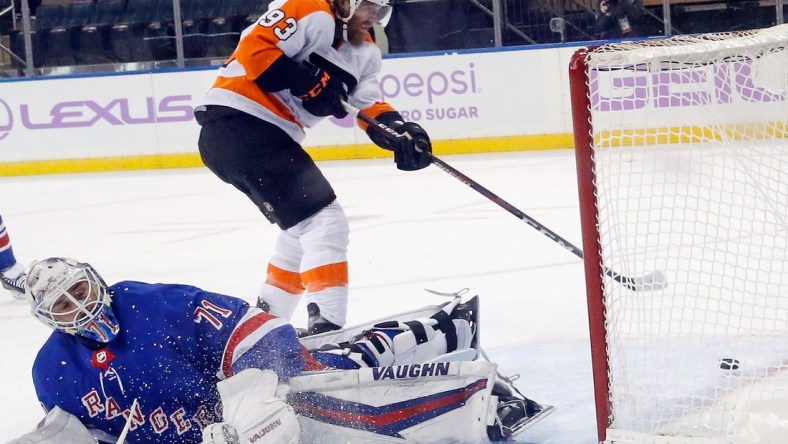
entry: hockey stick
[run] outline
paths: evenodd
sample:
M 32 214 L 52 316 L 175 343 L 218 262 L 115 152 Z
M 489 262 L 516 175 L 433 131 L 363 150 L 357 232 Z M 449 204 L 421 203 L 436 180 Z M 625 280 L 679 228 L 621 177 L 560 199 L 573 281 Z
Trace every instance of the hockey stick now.
M 138 403 L 137 398 L 135 398 L 129 411 L 129 415 L 116 444 L 124 444 L 127 435 L 130 429 L 133 419 L 133 415 Z
M 442 170 L 484 196 L 558 244 L 566 249 L 581 259 L 584 257 L 582 250 L 495 194 L 434 155 L 430 153 L 432 163 Z M 604 266 L 605 273 L 613 279 L 633 291 L 646 291 L 662 289 L 667 286 L 664 274 L 658 270 L 644 276 L 634 278 L 624 276 Z M 343 107 L 350 113 L 366 123 L 376 131 L 388 139 L 394 141 L 403 136 L 384 124 L 362 112 L 357 108 L 343 101 Z

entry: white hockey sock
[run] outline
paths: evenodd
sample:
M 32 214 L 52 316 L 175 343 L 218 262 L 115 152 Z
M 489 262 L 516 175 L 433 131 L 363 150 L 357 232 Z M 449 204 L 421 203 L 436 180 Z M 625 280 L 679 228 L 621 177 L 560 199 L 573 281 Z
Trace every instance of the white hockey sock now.
M 320 309 L 320 314 L 327 320 L 332 323 L 341 327 L 345 325 L 347 316 L 348 294 L 348 287 L 331 287 L 319 292 L 313 293 L 307 293 L 305 297 L 307 303 L 316 303 Z
M 269 305 L 268 313 L 285 319 L 290 320 L 300 299 L 300 295 L 295 295 L 287 292 L 279 288 L 269 284 L 263 283 L 257 296 Z

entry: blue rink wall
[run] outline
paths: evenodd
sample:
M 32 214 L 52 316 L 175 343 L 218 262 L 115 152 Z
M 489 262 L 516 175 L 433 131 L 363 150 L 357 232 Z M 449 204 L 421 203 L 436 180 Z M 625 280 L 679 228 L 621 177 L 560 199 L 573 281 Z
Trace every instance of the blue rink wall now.
M 214 81 L 216 67 L 142 72 L 4 80 L 0 86 L 0 176 L 189 167 L 202 166 L 197 149 L 199 129 L 191 113 Z M 385 58 L 380 78 L 382 96 L 409 120 L 418 122 L 430 133 L 436 154 L 476 153 L 563 148 L 572 147 L 570 99 L 568 92 L 568 62 L 573 52 L 579 47 L 575 44 L 524 47 L 439 54 L 429 53 Z M 344 119 L 331 118 L 308 130 L 304 145 L 316 160 L 331 160 L 388 157 L 392 154 L 374 146 L 349 116 Z

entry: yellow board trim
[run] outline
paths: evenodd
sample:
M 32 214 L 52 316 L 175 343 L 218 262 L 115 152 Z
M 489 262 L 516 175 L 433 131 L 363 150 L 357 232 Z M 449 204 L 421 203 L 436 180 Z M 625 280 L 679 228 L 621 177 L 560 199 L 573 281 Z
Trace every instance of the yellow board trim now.
M 180 154 L 169 154 L 73 159 L 8 162 L 0 162 L 0 176 L 16 176 L 119 171 L 176 168 L 191 168 L 204 166 L 198 153 L 182 153 Z M 434 142 L 433 147 L 435 154 L 464 154 L 539 150 L 572 148 L 574 137 L 570 134 L 548 134 L 546 135 L 497 137 L 455 140 L 439 140 Z M 348 145 L 307 147 L 306 151 L 316 160 L 343 160 L 393 157 L 393 154 L 372 144 Z
M 660 128 L 649 128 L 601 131 L 593 137 L 595 146 L 602 148 L 670 144 L 684 144 L 710 142 L 779 139 L 788 139 L 788 121 L 775 121 L 773 122 L 737 123 L 712 126 L 695 126 Z

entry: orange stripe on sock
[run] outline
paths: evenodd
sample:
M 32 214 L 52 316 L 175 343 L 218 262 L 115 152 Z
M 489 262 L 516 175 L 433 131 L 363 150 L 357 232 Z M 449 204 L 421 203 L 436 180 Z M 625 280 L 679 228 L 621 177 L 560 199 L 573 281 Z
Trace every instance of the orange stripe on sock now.
M 308 292 L 313 293 L 318 292 L 333 287 L 348 287 L 348 270 L 347 261 L 343 262 L 321 266 L 301 273 L 301 280 L 305 285 Z
M 268 265 L 266 283 L 281 289 L 293 295 L 299 295 L 303 292 L 305 288 L 299 273 L 282 269 L 270 263 Z

